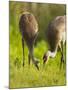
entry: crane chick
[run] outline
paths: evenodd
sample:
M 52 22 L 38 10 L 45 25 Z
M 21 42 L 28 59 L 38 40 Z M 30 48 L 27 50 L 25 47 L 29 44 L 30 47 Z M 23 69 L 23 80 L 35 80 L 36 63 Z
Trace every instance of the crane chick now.
M 25 41 L 29 51 L 28 58 L 29 64 L 30 66 L 30 59 L 32 59 L 32 61 L 36 68 L 39 70 L 38 62 L 39 61 L 35 59 L 34 56 L 34 44 L 38 34 L 38 24 L 33 14 L 32 14 L 28 12 L 24 12 L 21 17 L 19 22 L 19 26 L 22 37 L 22 41 L 23 53 L 23 67 L 25 63 L 24 62 L 25 58 L 24 49 L 24 39 Z
M 47 60 L 48 61 L 49 56 L 50 57 L 54 58 L 56 55 L 58 47 L 59 47 L 61 54 L 61 63 L 64 62 L 63 48 L 65 41 L 65 33 L 66 29 L 65 25 L 66 25 L 65 15 L 63 16 L 58 16 L 53 20 L 52 20 L 48 26 L 48 28 L 46 32 L 46 36 L 48 44 L 49 44 L 50 48 L 47 52 L 47 53 L 44 54 L 43 58 L 43 62 L 44 64 Z

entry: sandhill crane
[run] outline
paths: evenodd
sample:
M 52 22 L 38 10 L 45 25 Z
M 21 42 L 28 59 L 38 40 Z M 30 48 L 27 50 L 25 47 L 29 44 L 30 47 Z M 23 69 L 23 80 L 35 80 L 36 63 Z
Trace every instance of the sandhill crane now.
M 25 41 L 29 51 L 28 58 L 29 64 L 30 66 L 30 60 L 31 58 L 34 65 L 35 65 L 38 70 L 39 70 L 38 64 L 38 60 L 34 58 L 34 50 L 33 52 L 34 48 L 34 43 L 37 37 L 38 33 L 38 24 L 33 14 L 32 14 L 28 12 L 24 12 L 21 17 L 19 22 L 19 26 L 22 37 L 22 41 L 23 53 L 23 67 L 25 63 L 24 62 L 25 58 L 24 49 L 24 39 Z
M 65 25 L 66 22 L 65 17 L 67 16 L 63 15 L 65 16 L 57 16 L 53 21 L 52 20 L 48 26 L 48 28 L 46 32 L 47 35 L 46 35 L 48 43 L 50 47 L 51 48 L 47 51 L 48 52 L 44 54 L 43 59 L 43 63 L 44 63 L 49 60 L 47 59 L 50 57 L 54 58 L 56 55 L 58 47 L 59 47 L 61 54 L 61 62 L 60 67 L 62 65 L 62 61 L 64 64 L 64 59 L 63 50 L 63 46 L 65 42 L 66 37 L 65 39 L 65 34 L 66 26 L 65 28 L 66 23 Z

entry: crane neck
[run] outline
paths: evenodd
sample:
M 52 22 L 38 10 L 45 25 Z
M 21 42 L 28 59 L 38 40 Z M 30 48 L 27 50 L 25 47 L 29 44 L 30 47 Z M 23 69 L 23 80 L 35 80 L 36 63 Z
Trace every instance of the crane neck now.
M 49 50 L 48 49 L 47 56 L 50 57 L 54 58 L 56 55 L 57 51 L 52 52 Z

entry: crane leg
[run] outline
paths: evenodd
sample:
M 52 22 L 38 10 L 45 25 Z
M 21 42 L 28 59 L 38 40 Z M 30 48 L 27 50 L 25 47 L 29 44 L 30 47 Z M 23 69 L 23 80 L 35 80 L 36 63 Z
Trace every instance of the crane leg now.
M 63 42 L 61 42 L 61 57 L 60 68 L 61 68 L 64 63 L 64 52 L 63 47 L 63 45 L 64 47 Z
M 24 48 L 24 39 L 22 37 L 22 42 L 23 54 L 23 68 L 25 64 L 25 59 Z
M 30 62 L 31 58 L 29 53 L 28 58 L 28 63 L 30 66 Z

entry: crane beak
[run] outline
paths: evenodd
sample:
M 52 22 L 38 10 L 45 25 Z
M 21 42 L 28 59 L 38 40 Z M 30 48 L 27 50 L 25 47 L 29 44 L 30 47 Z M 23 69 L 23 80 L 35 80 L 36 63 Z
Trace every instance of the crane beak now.
M 45 54 L 43 57 L 43 64 L 45 64 L 47 60 L 47 56 Z

